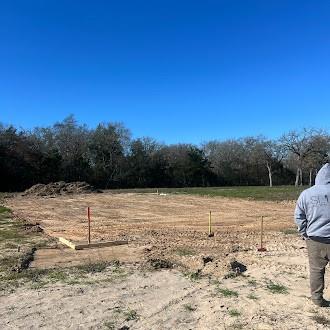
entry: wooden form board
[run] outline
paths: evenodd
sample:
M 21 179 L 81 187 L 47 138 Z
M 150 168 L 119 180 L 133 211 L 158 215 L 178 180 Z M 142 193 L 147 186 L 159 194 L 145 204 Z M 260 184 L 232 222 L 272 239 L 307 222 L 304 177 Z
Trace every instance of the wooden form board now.
M 128 244 L 128 241 L 112 241 L 98 242 L 87 244 L 89 243 L 74 243 L 62 237 L 60 237 L 59 240 L 61 243 L 73 249 L 77 250 L 81 250 L 86 248 L 105 247 L 121 245 Z

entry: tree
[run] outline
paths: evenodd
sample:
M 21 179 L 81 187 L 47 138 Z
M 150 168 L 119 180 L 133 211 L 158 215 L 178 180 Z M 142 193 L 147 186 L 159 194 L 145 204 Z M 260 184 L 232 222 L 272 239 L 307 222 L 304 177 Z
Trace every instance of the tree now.
M 62 160 L 61 165 L 61 178 L 66 181 L 87 181 L 91 174 L 88 153 L 88 148 L 90 133 L 86 126 L 87 125 L 79 125 L 72 114 L 61 122 L 57 122 L 51 129 L 53 136 L 53 140 L 55 147 L 59 154 Z
M 300 131 L 291 131 L 285 134 L 281 137 L 280 141 L 282 145 L 288 153 L 293 155 L 295 161 L 296 171 L 296 175 L 295 186 L 302 185 L 303 183 L 303 170 L 305 163 L 306 159 L 317 157 L 324 152 L 324 144 L 328 144 L 329 140 L 328 136 L 324 131 L 320 130 L 312 129 L 304 129 Z
M 92 170 L 93 170 L 93 183 L 104 188 L 114 187 L 118 187 L 120 184 L 124 174 L 122 172 L 125 164 L 125 155 L 130 139 L 130 132 L 121 123 L 110 123 L 106 124 L 99 124 L 95 130 L 90 133 L 90 139 L 88 145 L 88 153 Z

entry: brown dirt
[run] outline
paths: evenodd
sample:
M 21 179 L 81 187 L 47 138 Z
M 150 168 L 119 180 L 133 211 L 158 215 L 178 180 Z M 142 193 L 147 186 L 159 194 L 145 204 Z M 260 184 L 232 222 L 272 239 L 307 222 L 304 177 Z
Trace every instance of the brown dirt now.
M 292 219 L 293 205 L 289 203 L 263 202 L 215 197 L 206 197 L 179 195 L 136 194 L 117 194 L 105 193 L 68 196 L 60 196 L 50 199 L 31 197 L 20 197 L 8 200 L 8 205 L 19 217 L 41 225 L 49 235 L 56 237 L 63 237 L 75 241 L 86 241 L 87 231 L 86 208 L 91 206 L 92 226 L 92 241 L 127 239 L 132 247 L 152 246 L 150 250 L 145 254 L 146 258 L 168 259 L 194 271 L 203 268 L 207 272 L 218 274 L 227 270 L 227 265 L 237 252 L 243 251 L 254 254 L 259 244 L 260 228 L 260 216 L 265 216 L 265 245 L 273 244 L 279 246 L 286 237 L 279 231 L 293 227 Z M 208 216 L 210 209 L 212 212 L 214 237 L 208 237 Z M 204 267 L 203 256 L 212 256 L 213 262 Z
M 294 203 L 259 202 L 243 200 L 179 195 L 125 194 L 116 195 L 106 193 L 101 195 L 95 194 L 57 197 L 52 199 L 21 197 L 7 200 L 7 205 L 14 210 L 15 214 L 34 223 L 38 222 L 53 236 L 82 241 L 86 240 L 86 206 L 92 207 L 93 240 L 128 239 L 130 245 L 99 249 L 76 251 L 64 249 L 61 255 L 53 250 L 40 252 L 39 261 L 42 267 L 56 258 L 79 263 L 83 260 L 111 260 L 115 257 L 127 258 L 126 262 L 153 260 L 156 265 L 182 264 L 189 271 L 185 275 L 175 268 L 151 272 L 140 266 L 126 264 L 129 276 L 113 279 L 114 273 L 109 269 L 101 273 L 94 274 L 76 284 L 50 283 L 40 288 L 22 287 L 12 294 L 0 295 L 0 328 L 5 329 L 121 329 L 233 329 L 329 329 L 330 321 L 328 310 L 315 307 L 309 298 L 306 244 L 296 234 L 284 233 L 284 229 L 294 229 L 292 217 Z M 263 253 L 258 252 L 260 219 L 265 214 L 265 244 L 267 251 Z M 208 213 L 211 209 L 213 213 L 215 237 L 207 238 Z M 268 287 L 271 282 L 287 287 L 287 293 L 282 294 L 270 291 Z M 231 268 L 234 272 L 238 267 L 244 273 L 236 277 L 226 276 Z M 330 287 L 326 279 L 325 297 L 329 299 Z M 169 259 L 171 263 L 162 262 Z

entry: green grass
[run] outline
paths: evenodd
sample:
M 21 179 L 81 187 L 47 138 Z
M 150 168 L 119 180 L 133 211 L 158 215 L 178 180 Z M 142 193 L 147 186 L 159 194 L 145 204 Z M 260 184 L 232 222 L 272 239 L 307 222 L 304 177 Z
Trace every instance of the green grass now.
M 190 304 L 186 304 L 183 306 L 186 311 L 191 312 L 196 311 L 197 308 L 195 307 Z
M 296 228 L 288 228 L 290 229 L 285 229 L 281 231 L 286 235 L 298 235 L 298 232 Z
M 140 318 L 139 317 L 138 313 L 134 310 L 129 310 L 124 313 L 125 318 L 125 322 L 126 321 L 136 320 Z
M 196 252 L 188 248 L 182 247 L 175 250 L 175 251 L 177 255 L 182 256 L 191 256 L 196 254 Z
M 257 281 L 254 279 L 249 279 L 248 281 L 248 285 L 253 287 L 257 287 Z
M 86 273 L 96 273 L 104 271 L 111 263 L 105 262 L 100 262 L 96 263 L 90 263 L 78 266 L 76 267 L 80 270 Z
M 317 315 L 315 315 L 311 317 L 313 320 L 319 324 L 323 325 L 330 326 L 330 320 L 323 316 Z
M 257 200 L 269 200 L 273 201 L 292 200 L 296 200 L 301 192 L 308 187 L 282 186 L 275 186 L 271 188 L 266 186 L 241 186 L 239 187 L 204 187 L 182 188 L 160 188 L 159 191 L 161 193 L 174 194 L 185 194 L 215 196 L 220 196 L 232 198 L 247 198 Z M 139 193 L 156 193 L 157 189 L 155 188 L 146 188 L 144 189 L 125 189 L 111 190 L 111 192 L 116 193 L 126 193 L 130 192 Z
M 232 317 L 237 317 L 241 316 L 241 312 L 236 309 L 230 309 L 228 312 L 228 314 Z
M 105 329 L 114 330 L 116 329 L 116 323 L 112 321 L 108 321 L 104 322 L 104 325 Z
M 238 292 L 225 288 L 217 288 L 217 292 L 221 294 L 222 296 L 227 297 L 238 297 Z
M 252 293 L 251 293 L 246 297 L 249 299 L 254 300 L 258 300 L 259 298 L 259 297 Z
M 266 287 L 271 293 L 278 294 L 287 294 L 288 292 L 288 288 L 281 284 L 270 281 L 267 285 Z
M 5 213 L 10 213 L 11 211 L 11 210 L 3 206 L 0 206 L 0 214 Z
M 197 271 L 198 272 L 188 272 L 184 273 L 184 276 L 191 280 L 192 281 L 197 281 L 201 279 L 202 278 L 202 274 L 201 273 Z

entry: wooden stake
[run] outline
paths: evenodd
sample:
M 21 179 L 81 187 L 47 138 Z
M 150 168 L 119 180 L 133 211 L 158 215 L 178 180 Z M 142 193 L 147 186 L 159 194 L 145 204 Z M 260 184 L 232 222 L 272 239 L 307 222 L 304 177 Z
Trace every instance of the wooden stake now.
M 209 237 L 213 237 L 214 235 L 214 233 L 212 231 L 212 214 L 210 210 L 209 212 L 209 230 L 208 235 Z
M 260 248 L 258 248 L 258 251 L 261 252 L 265 252 L 266 250 L 266 248 L 264 248 L 263 243 L 264 227 L 264 216 L 262 216 L 261 219 L 261 227 L 260 242 Z
M 91 244 L 91 226 L 90 211 L 90 207 L 87 208 L 88 224 L 88 244 Z
M 262 250 L 263 247 L 263 224 L 264 218 L 262 215 L 261 220 L 261 235 L 260 240 L 261 238 L 260 246 Z

